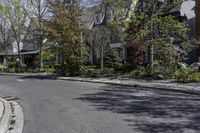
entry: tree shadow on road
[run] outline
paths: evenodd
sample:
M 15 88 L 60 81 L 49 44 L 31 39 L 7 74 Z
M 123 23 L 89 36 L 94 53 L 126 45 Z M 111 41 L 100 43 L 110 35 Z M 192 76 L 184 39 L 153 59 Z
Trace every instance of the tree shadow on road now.
M 110 111 L 114 113 L 123 114 L 127 114 L 127 118 L 123 120 L 129 124 L 127 125 L 131 126 L 135 130 L 139 132 L 148 133 L 155 133 L 159 132 L 166 133 L 181 133 L 186 132 L 184 133 L 200 132 L 200 125 L 199 127 L 200 119 L 200 96 L 196 95 L 187 94 L 163 91 L 156 90 L 150 91 L 140 88 L 133 88 L 117 86 L 108 85 L 97 89 L 96 93 L 89 94 L 85 94 L 76 99 L 86 102 L 92 103 L 96 110 L 101 111 Z
M 23 76 L 19 78 L 22 79 L 31 79 L 44 80 L 56 80 L 59 78 L 56 76 L 52 75 L 48 75 L 42 76 L 44 75 L 39 76 L 41 75 L 37 76 L 39 75 L 35 76 Z

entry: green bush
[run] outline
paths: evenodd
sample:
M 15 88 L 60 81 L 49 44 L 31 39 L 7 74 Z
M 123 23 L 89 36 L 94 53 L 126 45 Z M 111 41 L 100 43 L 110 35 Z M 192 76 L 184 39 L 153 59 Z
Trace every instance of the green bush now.
M 59 72 L 59 71 L 61 68 L 61 64 L 55 64 L 53 65 L 54 71 L 55 72 Z
M 146 74 L 145 69 L 146 68 L 140 67 L 136 69 L 131 72 L 130 75 L 132 78 L 140 78 L 145 76 Z
M 192 76 L 191 79 L 192 82 L 200 82 L 200 73 L 196 73 L 198 72 L 195 73 L 190 76 Z
M 81 58 L 76 56 L 72 56 L 68 57 L 66 56 L 65 58 L 67 59 L 65 64 L 62 64 L 61 67 L 62 70 L 60 74 L 64 76 L 78 76 L 82 74 L 82 71 L 84 67 L 83 63 L 85 63 L 80 60 L 82 60 Z
M 90 75 L 94 72 L 95 72 L 96 67 L 94 66 L 85 66 L 84 71 L 85 76 L 86 75 Z
M 170 76 L 167 72 L 166 74 L 166 68 L 163 67 L 159 65 L 155 65 L 152 67 L 149 66 L 145 67 L 138 67 L 130 73 L 130 76 L 133 78 L 146 78 L 157 79 L 161 79 L 166 78 Z
M 43 65 L 44 69 L 46 70 L 50 68 L 50 66 L 48 65 Z
M 155 78 L 160 75 L 163 75 L 163 67 L 159 66 L 160 65 L 156 65 L 152 67 L 147 67 L 146 70 L 146 75 L 147 77 L 151 77 Z
M 0 72 L 5 72 L 6 71 L 6 67 L 5 66 L 0 64 Z
M 153 66 L 154 67 L 148 66 L 146 68 L 146 77 L 150 77 L 154 79 L 164 79 L 173 77 L 174 71 L 175 71 L 175 67 L 173 66 L 165 66 L 161 65 L 158 63 Z
M 10 68 L 14 68 L 15 67 L 15 63 L 13 62 L 8 62 L 8 67 Z
M 196 69 L 190 68 L 180 68 L 182 69 L 178 69 L 175 73 L 174 76 L 176 81 L 180 83 L 184 83 L 195 82 L 200 82 L 200 73 L 195 70 Z
M 41 72 L 40 68 L 34 68 L 28 67 L 27 70 L 27 72 L 32 73 L 37 73 Z
M 125 64 L 123 65 L 121 65 L 119 69 L 118 70 L 118 71 L 122 71 L 124 73 L 129 73 L 133 71 L 133 67 L 131 65 Z
M 56 71 L 53 67 L 51 68 L 45 69 L 45 71 L 51 73 L 55 73 Z
M 28 71 L 27 70 L 27 65 L 25 64 L 21 64 L 20 68 L 21 66 L 21 71 L 24 72 Z
M 117 51 L 117 50 L 111 48 L 107 48 L 104 52 L 104 58 L 103 56 L 104 60 L 104 66 L 107 68 L 113 68 L 118 69 L 122 64 L 119 54 Z
M 55 64 L 51 67 L 48 65 L 44 65 L 44 69 L 46 72 L 53 73 L 58 73 L 61 68 L 61 64 Z
M 36 71 L 32 68 L 27 68 L 27 72 L 32 73 Z
M 114 68 L 103 68 L 103 71 L 102 69 L 101 74 L 112 74 L 114 72 Z

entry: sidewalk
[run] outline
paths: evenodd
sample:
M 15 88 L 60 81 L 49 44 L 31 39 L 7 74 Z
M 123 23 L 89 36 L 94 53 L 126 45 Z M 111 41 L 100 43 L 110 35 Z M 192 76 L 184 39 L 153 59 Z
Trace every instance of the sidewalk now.
M 51 76 L 49 75 L 55 76 L 56 74 L 44 72 L 45 73 L 0 73 L 0 75 L 4 75 L 13 76 Z
M 107 84 L 118 85 L 134 87 L 142 87 L 146 88 L 155 89 L 171 91 L 190 93 L 200 94 L 200 83 L 197 83 L 181 84 L 170 81 L 160 80 L 151 81 L 137 80 L 121 80 L 105 78 L 99 78 L 97 79 L 93 78 L 89 78 L 71 77 L 60 77 L 57 79 L 64 80 L 79 81 L 84 82 L 101 83 Z
M 50 77 L 53 76 L 57 78 L 55 79 L 63 80 L 78 81 L 83 82 L 100 83 L 107 84 L 118 85 L 134 87 L 142 87 L 151 89 L 155 89 L 171 91 L 189 93 L 200 94 L 200 83 L 191 83 L 183 84 L 175 83 L 174 81 L 166 80 L 154 80 L 150 81 L 140 80 L 123 80 L 119 79 L 103 78 L 85 78 L 79 77 L 57 77 L 56 74 L 48 73 L 27 73 L 0 73 L 0 75 L 20 76 L 46 76 Z
M 9 129 L 10 122 L 12 113 L 11 109 L 11 105 L 7 101 L 0 98 L 0 133 L 7 133 Z
M 20 105 L 14 101 L 8 101 L 1 98 L 0 99 L 0 133 L 22 133 L 24 124 L 24 118 L 22 109 Z

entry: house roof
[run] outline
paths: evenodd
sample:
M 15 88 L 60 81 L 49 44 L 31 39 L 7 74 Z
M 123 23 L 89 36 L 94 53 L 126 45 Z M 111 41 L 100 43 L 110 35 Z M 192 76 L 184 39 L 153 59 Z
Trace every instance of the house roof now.
M 195 15 L 193 8 L 194 10 L 195 5 L 195 1 L 193 0 L 187 0 L 183 2 L 182 2 L 166 11 L 165 10 L 165 14 L 179 14 L 180 17 L 187 17 L 185 18 L 190 19 L 196 16 Z
M 170 8 L 172 9 L 168 9 L 170 10 L 166 12 L 169 13 L 173 13 L 180 12 L 181 8 L 181 4 L 180 4 L 176 5 L 177 6 Z
M 82 22 L 83 20 L 86 24 L 85 25 L 86 28 L 90 29 L 95 26 L 99 26 L 103 25 L 106 20 L 105 16 L 105 12 L 104 8 L 103 3 L 99 3 L 99 4 L 92 6 L 94 7 L 89 7 L 84 10 L 84 15 L 82 17 Z M 122 1 L 120 2 L 126 2 L 126 6 L 128 6 L 128 9 L 126 15 L 125 13 L 125 17 L 128 17 L 129 13 L 129 12 L 131 9 L 133 4 L 131 3 L 134 3 L 139 0 L 114 0 L 114 1 L 118 2 Z M 102 13 L 101 23 L 96 23 L 95 21 L 96 17 L 95 19 L 97 13 Z M 118 8 L 117 6 L 116 8 Z
M 181 15 L 184 16 L 188 17 L 187 18 L 187 19 L 191 19 L 195 17 L 195 11 L 193 9 L 195 6 L 195 1 L 193 0 L 186 0 L 188 1 L 184 1 L 181 6 L 181 10 L 179 11 L 181 11 Z
M 39 52 L 40 51 L 37 50 L 33 51 L 21 52 L 21 55 L 29 55 L 38 54 Z M 10 56 L 15 56 L 19 54 L 17 53 L 9 52 L 7 55 Z M 3 52 L 1 54 L 0 52 L 0 56 L 5 56 L 7 54 Z
M 85 13 L 83 19 L 84 20 L 86 20 L 86 27 L 90 29 L 93 27 L 98 26 L 99 26 L 103 25 L 106 20 L 104 11 L 102 5 L 102 3 L 99 4 L 92 7 L 86 8 Z M 158 11 L 158 14 L 163 14 L 163 11 L 165 15 L 177 15 L 179 17 L 183 17 L 189 19 L 193 17 L 194 17 L 194 13 L 193 9 L 195 5 L 195 1 L 193 0 L 187 0 L 183 2 L 181 2 L 175 6 L 170 8 L 171 9 L 164 10 L 162 9 Z M 127 14 L 125 14 L 125 18 L 128 18 L 130 13 L 131 12 L 135 10 L 135 6 L 138 0 L 115 0 L 118 1 L 127 2 L 128 7 Z M 95 14 L 99 12 L 103 14 L 102 17 L 101 23 L 95 23 Z
M 89 29 L 91 29 L 93 24 L 95 20 L 94 15 L 96 13 L 94 13 L 96 9 L 95 10 L 96 6 L 92 7 L 89 7 L 85 9 L 84 8 L 84 13 L 81 18 L 84 23 L 85 23 L 85 27 Z

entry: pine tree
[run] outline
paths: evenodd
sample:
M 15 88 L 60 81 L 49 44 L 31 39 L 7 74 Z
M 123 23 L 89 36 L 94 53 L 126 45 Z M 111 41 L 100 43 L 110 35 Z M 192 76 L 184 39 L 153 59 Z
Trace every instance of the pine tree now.
M 104 66 L 108 68 L 119 68 L 121 64 L 121 60 L 119 56 L 119 54 L 115 49 L 109 48 L 105 50 L 104 53 Z

